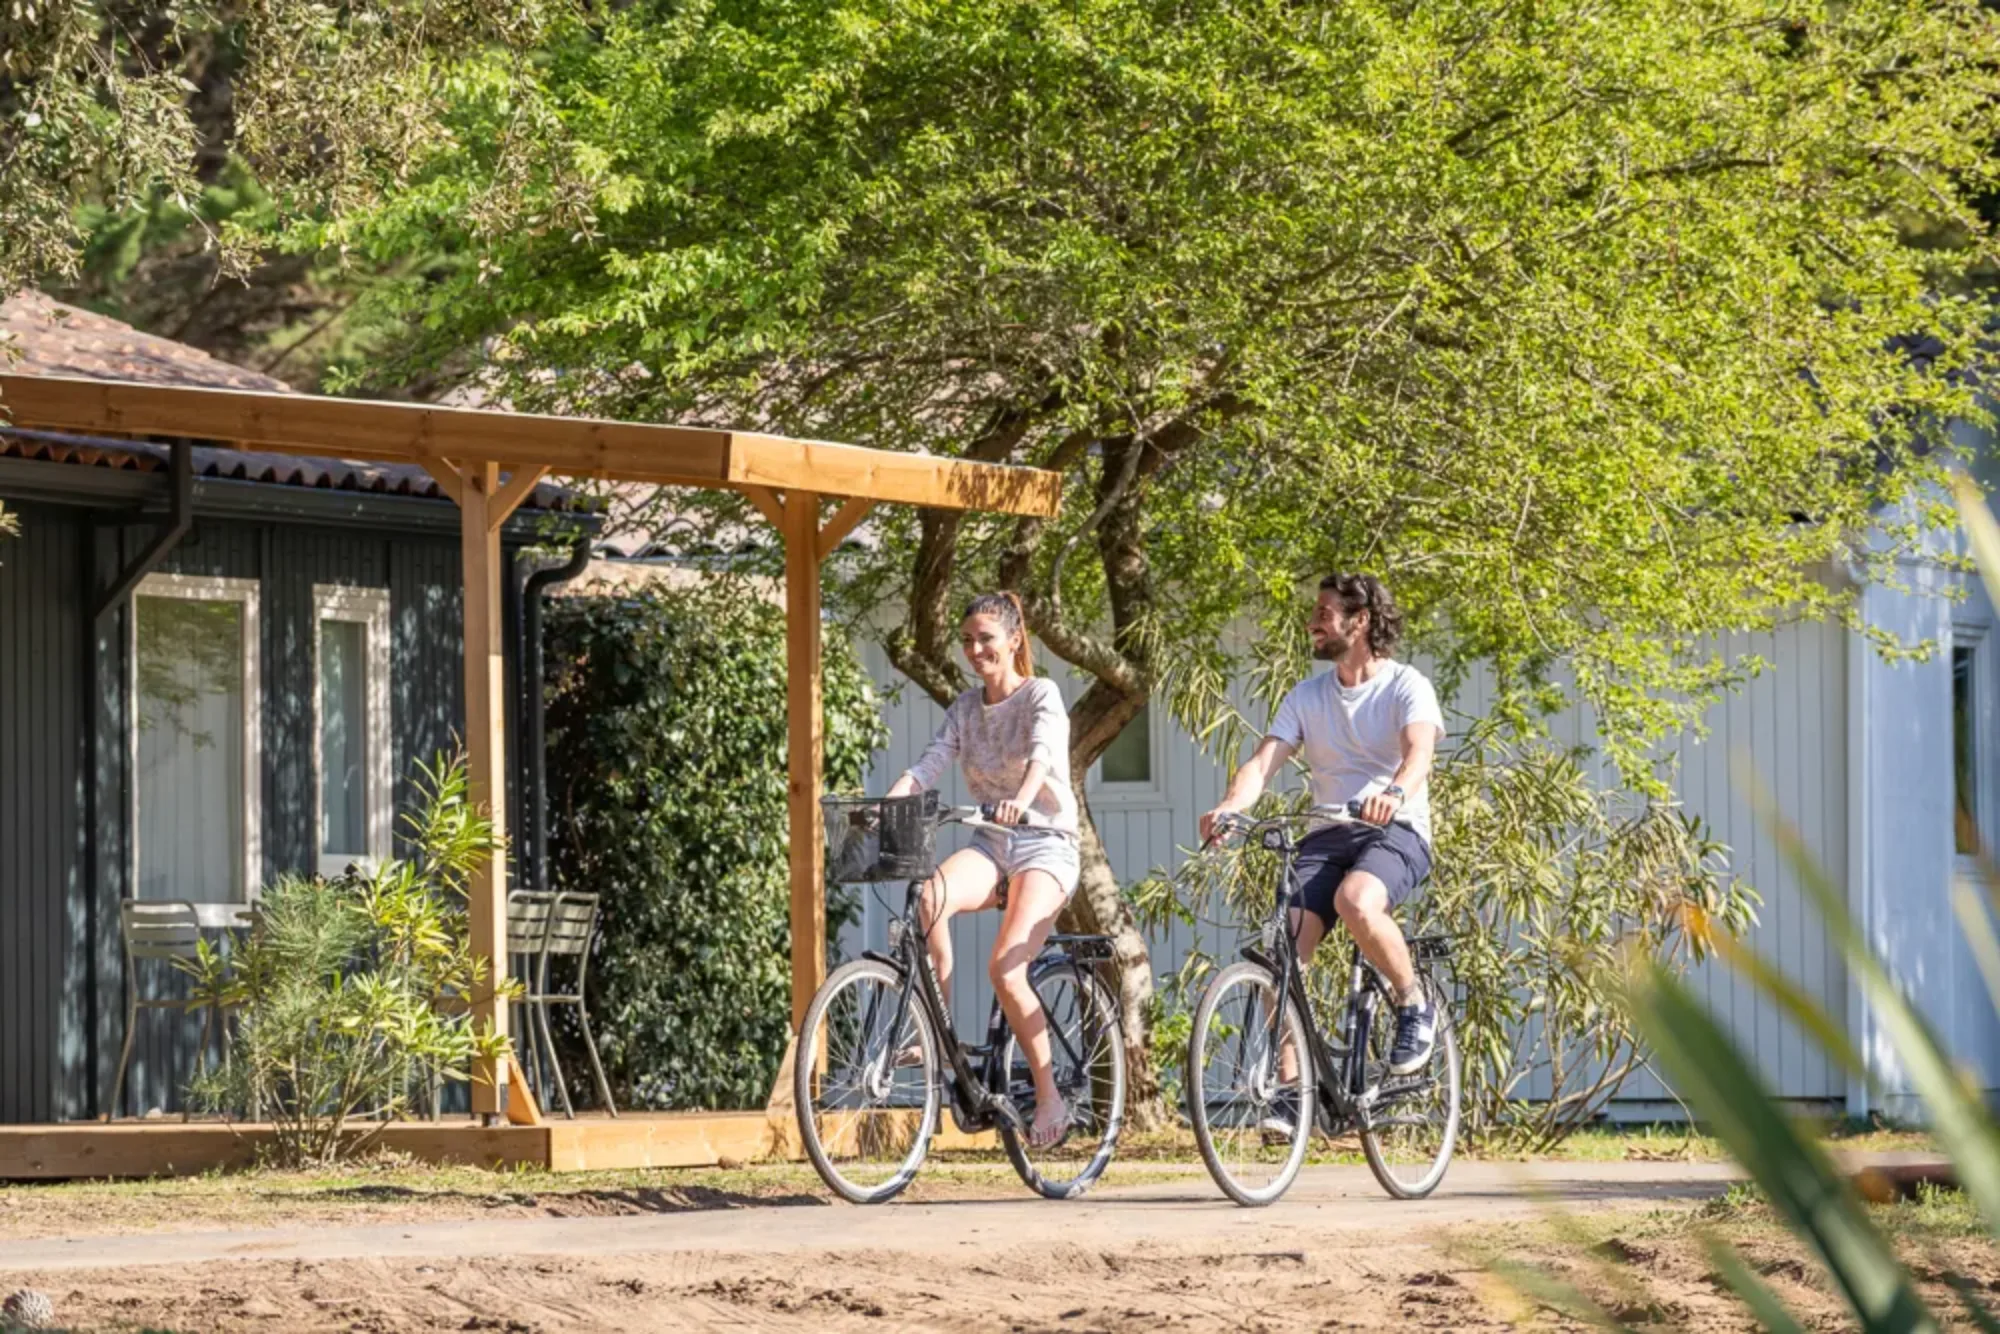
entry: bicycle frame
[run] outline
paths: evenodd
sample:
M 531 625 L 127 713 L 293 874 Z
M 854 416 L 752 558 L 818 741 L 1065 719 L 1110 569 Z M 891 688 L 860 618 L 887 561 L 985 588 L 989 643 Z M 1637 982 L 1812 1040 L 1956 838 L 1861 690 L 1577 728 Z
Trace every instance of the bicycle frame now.
M 1286 832 L 1274 831 L 1282 841 L 1275 849 L 1284 856 L 1277 899 L 1272 909 L 1271 949 L 1279 956 L 1274 960 L 1254 945 L 1245 945 L 1240 956 L 1271 970 L 1279 979 L 1277 1006 L 1272 1017 L 1273 1032 L 1283 1034 L 1286 1005 L 1296 1005 L 1302 1015 L 1320 1103 L 1338 1123 L 1365 1115 L 1369 1101 L 1366 1083 L 1366 1053 L 1370 1030 L 1385 986 L 1379 974 L 1352 942 L 1346 1005 L 1350 1006 L 1348 1040 L 1338 1069 L 1305 990 L 1303 969 L 1289 921 L 1290 906 L 1299 891 L 1296 862 L 1299 841 Z
M 911 881 L 903 914 L 891 925 L 891 953 L 863 950 L 863 956 L 891 966 L 905 978 L 888 1032 L 900 1032 L 914 993 L 943 1048 L 953 1117 L 962 1132 L 972 1134 L 995 1128 L 1004 1118 L 1019 1133 L 1027 1133 L 1007 1096 L 1007 1072 L 1000 1059 L 1005 1046 L 1007 1018 L 996 997 L 990 1008 L 985 1045 L 969 1049 L 958 1038 L 931 964 L 919 907 L 923 881 Z M 1036 971 L 1057 959 L 1094 971 L 1096 963 L 1109 956 L 1108 944 L 1096 937 L 1052 933 L 1029 968 L 1029 985 L 1034 986 Z M 1049 1027 L 1051 1042 L 1067 1045 L 1068 1039 L 1054 1024 Z

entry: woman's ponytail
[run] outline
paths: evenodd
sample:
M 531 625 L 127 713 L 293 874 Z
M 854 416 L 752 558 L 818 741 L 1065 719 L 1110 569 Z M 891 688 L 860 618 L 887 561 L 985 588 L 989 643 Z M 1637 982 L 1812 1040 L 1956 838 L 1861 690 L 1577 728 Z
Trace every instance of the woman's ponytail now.
M 1025 608 L 1019 596 L 1010 589 L 994 593 L 981 594 L 973 598 L 966 607 L 962 620 L 977 615 L 990 615 L 999 619 L 1008 632 L 1018 636 L 1013 662 L 1014 670 L 1023 677 L 1033 677 L 1033 657 L 1026 623 Z
M 1025 608 L 1019 595 L 1011 590 L 1003 590 L 1003 595 L 1013 609 L 1013 621 L 1019 635 L 1019 639 L 1014 658 L 1014 667 L 1017 673 L 1025 678 L 1034 677 L 1033 655 L 1026 624 Z

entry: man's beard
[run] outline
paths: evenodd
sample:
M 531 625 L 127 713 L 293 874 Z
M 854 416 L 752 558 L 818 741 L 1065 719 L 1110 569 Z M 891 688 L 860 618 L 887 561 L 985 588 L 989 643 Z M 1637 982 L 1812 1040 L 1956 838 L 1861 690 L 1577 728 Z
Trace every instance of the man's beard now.
M 1312 656 L 1315 660 L 1328 661 L 1337 661 L 1347 653 L 1352 645 L 1352 639 L 1347 636 L 1328 634 L 1314 647 Z

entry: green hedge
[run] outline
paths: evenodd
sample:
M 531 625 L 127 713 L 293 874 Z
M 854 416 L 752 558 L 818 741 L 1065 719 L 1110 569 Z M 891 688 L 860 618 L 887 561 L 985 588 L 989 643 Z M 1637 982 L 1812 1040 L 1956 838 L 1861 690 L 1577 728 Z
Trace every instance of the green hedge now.
M 722 579 L 703 587 L 630 596 L 550 598 L 545 623 L 551 850 L 556 885 L 603 895 L 603 929 L 592 963 L 591 1016 L 612 1088 L 621 1106 L 671 1108 L 762 1106 L 787 1043 L 789 1015 L 785 633 L 782 612 L 738 580 Z M 870 755 L 888 739 L 877 696 L 849 640 L 830 629 L 825 649 L 826 783 L 831 791 L 858 787 Z M 560 1035 L 573 1097 L 591 1091 L 575 1042 Z M 830 933 L 844 914 L 842 900 L 829 903 Z

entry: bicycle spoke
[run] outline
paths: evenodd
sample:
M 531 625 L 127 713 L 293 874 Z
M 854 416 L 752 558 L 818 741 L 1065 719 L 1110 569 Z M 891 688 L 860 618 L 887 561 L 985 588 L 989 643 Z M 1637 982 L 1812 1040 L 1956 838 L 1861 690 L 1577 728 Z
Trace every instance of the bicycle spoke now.
M 1011 1159 L 1023 1179 L 1044 1195 L 1063 1199 L 1079 1194 L 1099 1176 L 1111 1157 L 1123 1119 L 1125 1089 L 1124 1044 L 1116 1006 L 1103 986 L 1078 968 L 1058 967 L 1040 976 L 1035 983 L 1047 1023 L 1053 1079 L 1065 1104 L 1069 1129 L 1057 1144 L 1037 1147 L 1009 1133 L 1005 1138 Z M 1036 1118 L 1037 1104 L 1031 1069 L 1020 1043 L 1010 1031 L 1004 1050 L 1009 1096 L 1030 1126 Z
M 1386 1072 L 1394 1037 L 1394 1022 L 1382 1022 L 1370 1030 L 1367 1048 L 1368 1082 L 1376 1091 L 1367 1109 L 1363 1143 L 1371 1168 L 1384 1188 L 1403 1198 L 1429 1194 L 1442 1179 L 1454 1148 L 1459 1120 L 1460 1072 L 1454 1030 L 1448 1005 L 1434 981 L 1424 978 L 1438 1017 L 1434 1051 L 1430 1061 L 1417 1073 L 1393 1077 Z
M 1219 975 L 1198 1010 L 1189 1059 L 1190 1102 L 1198 1141 L 1211 1172 L 1226 1192 L 1243 1203 L 1266 1204 L 1284 1191 L 1302 1161 L 1314 1114 L 1310 1062 L 1302 1018 L 1293 1006 L 1285 1009 L 1280 1033 L 1275 982 L 1265 970 L 1248 964 L 1232 966 Z
M 845 966 L 829 979 L 808 1015 L 795 1056 L 799 1122 L 810 1156 L 830 1186 L 847 1198 L 863 1202 L 899 1191 L 922 1160 L 937 1113 L 938 1094 L 931 1066 L 934 1056 L 921 1009 L 905 1001 L 902 976 L 883 964 L 864 962 Z

